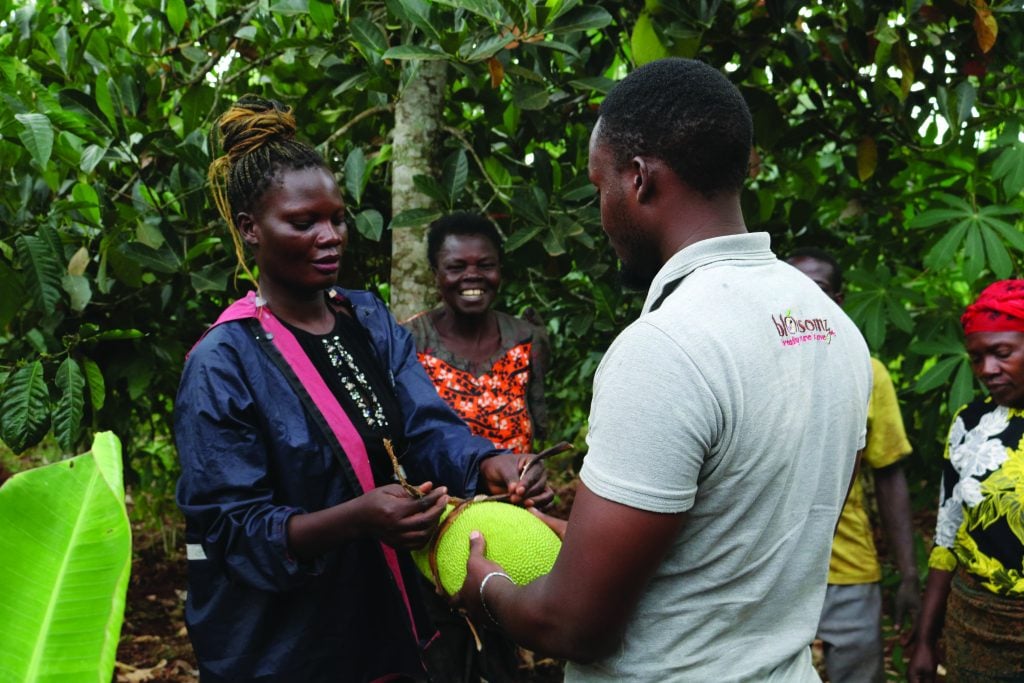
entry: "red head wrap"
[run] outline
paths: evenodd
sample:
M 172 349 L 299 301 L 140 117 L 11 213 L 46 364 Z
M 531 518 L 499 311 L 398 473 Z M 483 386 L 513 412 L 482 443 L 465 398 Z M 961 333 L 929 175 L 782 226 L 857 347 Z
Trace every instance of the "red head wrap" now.
M 1009 331 L 1024 332 L 1024 279 L 997 281 L 984 289 L 975 301 L 967 307 L 960 320 L 966 336 L 976 332 L 1000 332 Z

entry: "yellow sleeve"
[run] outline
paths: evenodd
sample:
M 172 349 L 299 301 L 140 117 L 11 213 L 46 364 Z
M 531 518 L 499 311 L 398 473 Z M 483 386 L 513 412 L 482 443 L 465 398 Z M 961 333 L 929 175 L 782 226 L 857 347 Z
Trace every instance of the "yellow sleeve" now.
M 865 462 L 874 469 L 885 467 L 899 461 L 913 450 L 907 438 L 894 386 L 888 372 L 883 364 L 872 357 L 873 379 L 873 387 L 868 412 L 868 434 L 864 457 Z
M 958 565 L 958 560 L 952 550 L 941 546 L 935 546 L 930 554 L 928 564 L 929 568 L 932 568 L 947 571 L 955 571 Z

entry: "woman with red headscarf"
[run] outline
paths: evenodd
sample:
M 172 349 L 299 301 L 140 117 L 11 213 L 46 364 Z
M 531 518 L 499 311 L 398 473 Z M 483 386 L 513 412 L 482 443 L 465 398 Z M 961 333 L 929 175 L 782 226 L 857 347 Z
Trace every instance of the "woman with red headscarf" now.
M 961 316 L 972 372 L 987 388 L 990 396 L 977 399 L 957 412 L 950 431 L 944 465 L 934 546 L 929 561 L 929 572 L 909 675 L 911 682 L 935 681 L 937 662 L 935 648 L 940 633 L 944 632 L 948 681 L 1024 681 L 1024 280 L 1003 280 L 988 286 Z

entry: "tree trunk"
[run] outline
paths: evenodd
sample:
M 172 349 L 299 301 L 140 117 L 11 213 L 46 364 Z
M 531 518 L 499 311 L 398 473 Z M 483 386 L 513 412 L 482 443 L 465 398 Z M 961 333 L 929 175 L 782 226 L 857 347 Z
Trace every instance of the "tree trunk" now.
M 446 88 L 447 62 L 439 60 L 409 63 L 410 74 L 396 104 L 392 156 L 392 215 L 414 208 L 432 208 L 433 201 L 414 187 L 414 175 L 434 176 L 435 146 L 441 125 L 443 97 Z M 426 224 L 412 228 L 399 228 L 392 233 L 392 256 L 390 282 L 390 308 L 397 319 L 401 321 L 433 305 L 436 300 L 435 288 L 425 252 Z

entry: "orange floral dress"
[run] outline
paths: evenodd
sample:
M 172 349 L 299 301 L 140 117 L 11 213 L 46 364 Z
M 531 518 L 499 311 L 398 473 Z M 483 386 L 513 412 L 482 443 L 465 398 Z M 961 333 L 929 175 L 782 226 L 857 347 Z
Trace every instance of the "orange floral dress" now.
M 416 340 L 419 360 L 441 396 L 467 424 L 474 434 L 487 438 L 500 448 L 506 448 L 518 453 L 531 453 L 536 421 L 547 412 L 536 405 L 538 396 L 542 399 L 541 379 L 543 362 L 538 352 L 546 346 L 546 335 L 536 327 L 506 314 L 497 313 L 502 340 L 500 351 L 483 364 L 476 365 L 455 356 L 443 345 L 427 314 L 421 314 L 404 323 Z

